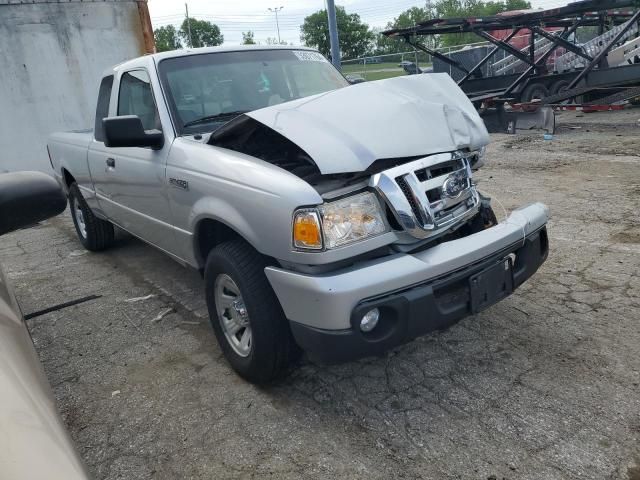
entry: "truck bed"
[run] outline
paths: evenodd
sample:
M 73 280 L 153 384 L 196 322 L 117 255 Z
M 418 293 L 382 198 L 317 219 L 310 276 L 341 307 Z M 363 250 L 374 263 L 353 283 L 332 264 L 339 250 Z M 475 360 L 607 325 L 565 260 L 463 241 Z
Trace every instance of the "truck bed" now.
M 91 183 L 87 159 L 88 148 L 93 138 L 93 130 L 91 129 L 54 133 L 49 136 L 47 144 L 51 163 L 55 176 L 62 181 L 65 187 L 69 177 L 65 181 L 65 172 L 73 172 L 73 177 L 80 184 L 88 185 Z

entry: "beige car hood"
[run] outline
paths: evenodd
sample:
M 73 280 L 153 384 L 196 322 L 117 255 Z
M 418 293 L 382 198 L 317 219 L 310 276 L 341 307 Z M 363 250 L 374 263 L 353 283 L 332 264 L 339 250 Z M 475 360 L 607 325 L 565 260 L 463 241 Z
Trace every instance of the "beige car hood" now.
M 290 140 L 309 154 L 323 174 L 364 171 L 376 160 L 420 156 L 466 148 L 475 149 L 489 143 L 489 136 L 482 120 L 465 94 L 447 74 L 421 74 L 363 83 L 249 112 L 245 114 L 271 128 Z

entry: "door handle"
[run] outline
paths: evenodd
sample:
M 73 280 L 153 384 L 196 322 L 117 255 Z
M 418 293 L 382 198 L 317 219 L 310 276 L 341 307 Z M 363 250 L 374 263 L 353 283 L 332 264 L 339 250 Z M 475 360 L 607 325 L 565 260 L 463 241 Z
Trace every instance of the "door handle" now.
M 108 168 L 115 168 L 115 159 L 113 158 L 107 158 L 106 160 L 106 164 Z

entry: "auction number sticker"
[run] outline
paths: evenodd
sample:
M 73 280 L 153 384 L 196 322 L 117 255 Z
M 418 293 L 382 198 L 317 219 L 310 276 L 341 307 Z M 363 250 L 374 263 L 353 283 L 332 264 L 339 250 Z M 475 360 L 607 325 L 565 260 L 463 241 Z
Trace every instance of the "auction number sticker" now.
M 326 61 L 324 57 L 319 53 L 311 51 L 294 51 L 293 52 L 297 58 L 301 61 L 309 61 L 322 62 Z

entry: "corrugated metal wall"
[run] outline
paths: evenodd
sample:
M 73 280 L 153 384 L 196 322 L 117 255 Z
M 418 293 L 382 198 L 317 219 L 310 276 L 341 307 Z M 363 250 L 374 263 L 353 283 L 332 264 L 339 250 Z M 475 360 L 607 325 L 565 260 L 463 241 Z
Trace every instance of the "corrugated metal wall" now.
M 92 128 L 98 86 L 102 72 L 110 66 L 140 55 L 153 48 L 146 1 L 116 0 L 86 1 L 34 1 L 0 0 L 0 171 L 39 170 L 47 172 L 51 170 L 46 151 L 46 138 L 53 131 Z

